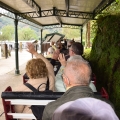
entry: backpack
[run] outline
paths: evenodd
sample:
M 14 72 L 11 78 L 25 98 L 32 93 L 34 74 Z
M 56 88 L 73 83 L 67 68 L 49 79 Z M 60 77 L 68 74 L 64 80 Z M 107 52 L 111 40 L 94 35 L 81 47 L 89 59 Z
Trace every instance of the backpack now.
M 49 90 L 49 80 L 47 77 L 47 84 L 45 83 L 40 84 L 37 89 L 32 86 L 31 84 L 27 83 L 23 84 L 26 86 L 34 92 L 54 92 L 51 90 Z M 31 105 L 30 108 L 31 109 L 33 114 L 36 118 L 38 120 L 42 120 L 42 117 L 45 106 L 43 105 Z M 46 87 L 45 91 L 39 91 L 39 89 L 41 86 L 41 85 L 45 84 L 46 86 Z

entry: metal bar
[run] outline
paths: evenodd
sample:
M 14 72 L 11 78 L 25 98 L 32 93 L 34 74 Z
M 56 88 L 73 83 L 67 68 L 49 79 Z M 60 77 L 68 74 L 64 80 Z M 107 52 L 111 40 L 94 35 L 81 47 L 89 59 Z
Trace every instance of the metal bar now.
M 62 25 L 62 28 L 66 28 L 75 29 L 80 29 L 81 26 L 77 25 L 79 26 L 71 25 L 64 25 L 66 24 Z M 48 26 L 44 26 L 43 29 L 50 29 L 57 28 L 61 28 L 61 26 L 59 25 L 52 25 Z
M 81 44 L 83 41 L 83 27 L 81 27 Z
M 86 12 L 76 11 L 69 11 L 69 15 L 68 16 L 65 14 L 67 14 L 66 10 L 59 10 L 55 8 L 47 10 L 41 10 L 41 12 L 42 16 L 41 17 L 46 17 L 55 16 L 63 17 L 68 17 L 69 16 L 69 18 L 73 18 L 86 19 L 93 19 L 93 13 Z M 22 15 L 26 15 L 28 18 L 40 18 L 40 16 L 38 17 L 36 11 L 32 11 L 34 12 L 19 13 L 18 14 L 22 16 Z
M 53 34 L 47 42 L 48 42 L 53 38 L 55 34 Z
M 16 67 L 15 74 L 18 75 L 20 74 L 19 68 L 19 64 L 18 51 L 18 21 L 16 13 L 15 15 L 15 22 L 14 20 L 15 26 L 15 57 Z
M 62 25 L 66 25 L 77 26 L 82 26 L 82 24 L 74 24 L 62 23 Z M 50 24 L 46 25 L 43 25 L 42 27 L 54 25 L 60 25 L 58 24 Z
M 35 10 L 37 11 L 35 12 L 41 13 L 41 7 L 34 1 L 36 0 L 23 0 L 25 3 Z M 41 14 L 40 15 L 41 17 Z
M 59 16 L 56 16 L 56 10 L 55 12 L 56 8 L 54 6 L 53 8 L 53 16 L 55 16 L 60 25 L 62 24 L 61 20 Z
M 69 15 L 69 0 L 65 0 L 66 8 L 66 14 L 68 18 Z
M 41 54 L 42 52 L 42 35 L 43 29 L 41 29 L 41 40 L 40 44 L 41 48 Z
M 82 24 L 74 24 L 63 23 L 61 24 L 66 25 L 77 26 L 82 26 Z

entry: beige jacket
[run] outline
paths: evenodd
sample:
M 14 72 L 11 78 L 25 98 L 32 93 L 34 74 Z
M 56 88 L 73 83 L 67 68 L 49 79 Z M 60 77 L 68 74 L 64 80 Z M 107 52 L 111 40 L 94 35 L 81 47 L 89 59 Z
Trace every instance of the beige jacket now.
M 47 59 L 45 58 L 40 54 L 36 54 L 38 53 L 35 54 L 36 58 L 41 58 L 46 64 L 46 66 L 48 70 L 49 84 L 49 89 L 54 91 L 55 78 L 54 74 L 53 67 Z M 47 81 L 47 77 L 43 78 L 35 79 L 29 79 L 28 82 L 29 83 L 36 88 L 38 88 L 39 85 L 43 83 L 46 83 Z M 15 112 L 20 113 L 31 113 L 32 112 L 31 109 L 28 108 L 31 106 L 27 106 L 17 105 L 13 108 L 15 108 Z M 30 89 L 23 84 L 21 85 L 20 86 L 20 87 L 13 91 L 32 91 Z M 44 91 L 46 87 L 47 86 L 43 85 L 40 87 L 40 91 Z

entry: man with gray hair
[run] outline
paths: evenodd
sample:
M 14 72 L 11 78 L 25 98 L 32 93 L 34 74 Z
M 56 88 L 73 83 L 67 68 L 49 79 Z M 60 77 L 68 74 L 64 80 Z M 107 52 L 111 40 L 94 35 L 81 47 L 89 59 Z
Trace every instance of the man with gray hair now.
M 63 71 L 63 81 L 66 87 L 66 91 L 67 90 L 60 98 L 55 101 L 48 104 L 45 108 L 43 113 L 43 117 L 42 120 L 50 120 L 52 119 L 52 115 L 54 112 L 56 108 L 65 103 L 71 101 L 75 100 L 79 98 L 90 97 L 94 97 L 94 93 L 93 92 L 88 85 L 89 85 L 91 74 L 91 68 L 88 62 L 82 58 L 82 57 L 78 55 L 73 55 L 75 56 L 71 56 L 68 60 L 66 66 Z

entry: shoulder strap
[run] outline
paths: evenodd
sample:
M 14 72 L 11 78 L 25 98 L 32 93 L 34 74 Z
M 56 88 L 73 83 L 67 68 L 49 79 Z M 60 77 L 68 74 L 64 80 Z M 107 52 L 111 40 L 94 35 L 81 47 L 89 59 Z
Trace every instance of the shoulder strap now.
M 26 86 L 34 92 L 38 92 L 39 91 L 30 84 L 28 83 L 23 84 Z
M 49 90 L 49 78 L 47 76 L 47 80 L 46 89 L 44 90 Z
M 38 90 L 39 92 L 39 88 L 41 87 L 41 85 L 45 84 L 46 86 L 45 91 L 48 91 L 49 89 L 49 78 L 47 76 L 47 83 L 43 83 L 39 85 Z
M 26 86 L 34 92 L 38 92 L 41 85 L 45 84 L 46 86 L 45 91 L 49 90 L 49 78 L 47 76 L 47 84 L 45 83 L 40 84 L 38 88 L 38 90 L 31 85 L 31 84 L 27 83 L 23 84 Z

